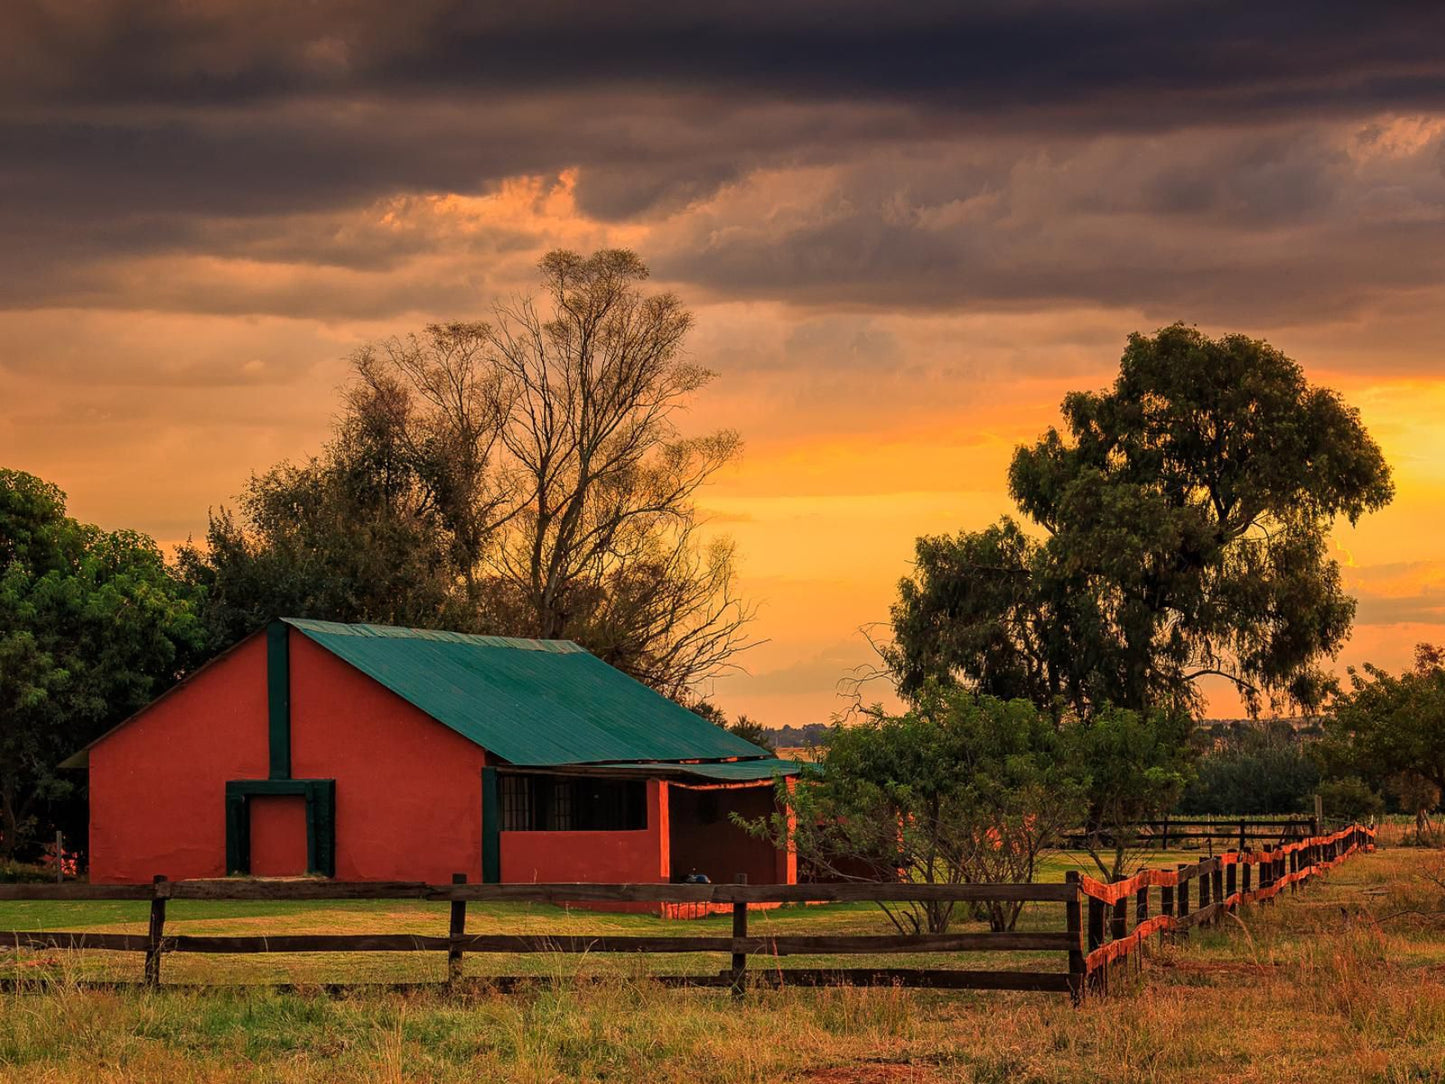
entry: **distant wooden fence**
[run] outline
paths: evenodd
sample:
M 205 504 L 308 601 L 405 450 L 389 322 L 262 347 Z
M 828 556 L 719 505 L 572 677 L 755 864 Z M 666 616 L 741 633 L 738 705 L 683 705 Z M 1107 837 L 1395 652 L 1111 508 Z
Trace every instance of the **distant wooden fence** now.
M 1128 826 L 1132 841 L 1141 848 L 1165 850 L 1187 841 L 1206 842 L 1220 840 L 1235 844 L 1242 853 L 1251 842 L 1285 842 L 1320 836 L 1320 826 L 1313 817 L 1167 818 L 1137 822 Z M 1082 847 L 1089 837 L 1083 830 L 1063 833 L 1062 842 L 1067 847 Z M 1101 841 L 1112 846 L 1112 833 L 1105 831 L 1097 834 Z
M 1055 884 L 904 884 L 848 883 L 789 885 L 710 884 L 468 884 L 460 873 L 448 884 L 312 881 L 198 880 L 170 882 L 158 876 L 151 885 L 0 885 L 0 900 L 62 901 L 115 900 L 149 901 L 151 918 L 145 935 L 59 931 L 2 931 L 0 946 L 144 953 L 144 983 L 159 986 L 162 957 L 171 953 L 228 953 L 445 952 L 449 983 L 460 979 L 466 953 L 724 953 L 731 965 L 715 974 L 656 976 L 670 985 L 725 987 L 740 995 L 748 984 L 748 957 L 1004 952 L 1054 952 L 1068 955 L 1066 971 L 929 968 L 770 968 L 751 972 L 754 981 L 777 985 L 883 985 L 1066 992 L 1077 998 L 1090 989 L 1102 990 L 1106 966 L 1136 950 L 1149 933 L 1185 929 L 1251 900 L 1262 900 L 1329 868 L 1360 847 L 1372 847 L 1373 832 L 1355 825 L 1334 835 L 1309 839 L 1268 852 L 1224 855 L 1171 871 L 1151 870 L 1112 885 L 1075 873 Z M 858 935 L 749 934 L 749 904 L 845 901 L 1037 902 L 1065 905 L 1063 931 Z M 167 935 L 164 931 L 169 900 L 244 901 L 417 900 L 450 902 L 447 935 L 367 934 L 248 936 Z M 675 936 L 466 934 L 466 903 L 471 902 L 652 902 L 732 905 L 732 936 Z M 1157 885 L 1162 891 L 1161 912 L 1150 917 L 1149 890 Z M 485 979 L 504 987 L 528 981 L 527 977 L 499 976 Z M 1129 898 L 1136 899 L 1135 927 L 1126 931 Z M 1199 880 L 1198 906 L 1191 907 L 1189 885 Z M 1258 888 L 1250 889 L 1250 869 L 1259 869 Z M 1244 870 L 1242 889 L 1236 890 L 1235 871 Z M 1106 939 L 1104 908 L 1113 908 Z

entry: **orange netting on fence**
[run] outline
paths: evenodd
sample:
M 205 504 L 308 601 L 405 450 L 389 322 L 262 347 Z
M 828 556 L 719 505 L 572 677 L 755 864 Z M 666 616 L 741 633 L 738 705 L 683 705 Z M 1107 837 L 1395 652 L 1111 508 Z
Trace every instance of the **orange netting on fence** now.
M 1358 825 L 1333 834 L 1294 842 L 1267 852 L 1230 852 L 1180 870 L 1146 870 L 1124 881 L 1105 883 L 1087 876 L 1079 877 L 1080 888 L 1085 895 L 1104 904 L 1115 905 L 1148 887 L 1175 887 L 1192 878 L 1203 876 L 1230 865 L 1254 865 L 1279 861 L 1305 848 L 1331 845 L 1355 836 L 1346 848 L 1331 859 L 1323 859 L 1280 876 L 1269 885 L 1248 891 L 1237 891 L 1186 916 L 1160 914 L 1140 922 L 1127 934 L 1097 948 L 1085 957 L 1085 972 L 1089 973 L 1134 951 L 1152 934 L 1185 929 L 1200 921 L 1202 915 L 1235 908 L 1241 904 L 1271 899 L 1288 886 L 1325 872 L 1360 850 L 1373 850 L 1374 831 Z
M 1181 870 L 1147 869 L 1126 880 L 1109 883 L 1084 875 L 1079 879 L 1083 893 L 1108 904 L 1114 904 L 1145 887 L 1175 887 L 1181 882 L 1212 871 L 1216 866 L 1220 868 L 1232 865 L 1255 865 L 1276 861 L 1309 846 L 1326 845 L 1341 841 L 1355 832 L 1374 838 L 1374 831 L 1361 827 L 1353 827 L 1327 836 L 1315 837 L 1280 846 L 1271 851 L 1251 852 L 1228 852 Z M 1352 845 L 1347 854 L 1355 850 Z

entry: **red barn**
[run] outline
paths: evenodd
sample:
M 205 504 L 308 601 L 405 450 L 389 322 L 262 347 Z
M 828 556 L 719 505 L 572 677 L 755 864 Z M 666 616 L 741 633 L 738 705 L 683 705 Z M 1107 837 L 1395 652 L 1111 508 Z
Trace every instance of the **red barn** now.
M 66 762 L 88 767 L 90 790 L 90 875 L 99 884 L 246 874 L 276 876 L 311 874 L 347 880 L 447 881 L 455 871 L 484 882 L 663 882 L 696 871 L 718 881 L 745 874 L 752 883 L 794 883 L 796 859 L 734 826 L 732 812 L 754 818 L 775 811 L 775 778 L 795 774 L 798 768 L 709 723 L 572 644 L 303 620 L 283 620 L 243 641 Z

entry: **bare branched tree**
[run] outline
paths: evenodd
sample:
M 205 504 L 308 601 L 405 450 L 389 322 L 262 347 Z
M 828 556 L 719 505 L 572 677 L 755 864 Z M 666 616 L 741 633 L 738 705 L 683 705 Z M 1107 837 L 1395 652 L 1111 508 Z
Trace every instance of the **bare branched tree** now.
M 673 293 L 644 293 L 647 266 L 631 251 L 605 250 L 588 257 L 557 250 L 541 260 L 543 294 L 496 307 L 494 322 L 440 325 L 358 351 L 343 427 L 357 427 L 402 448 L 411 478 L 427 492 L 428 509 L 447 524 L 481 626 L 518 635 L 573 639 L 666 694 L 685 699 L 698 681 L 723 669 L 745 642 L 744 628 L 752 612 L 735 594 L 734 551 L 728 541 L 704 538 L 694 495 L 740 448 L 739 436 L 728 429 L 701 436 L 682 436 L 675 417 L 714 374 L 686 359 L 682 347 L 693 317 Z

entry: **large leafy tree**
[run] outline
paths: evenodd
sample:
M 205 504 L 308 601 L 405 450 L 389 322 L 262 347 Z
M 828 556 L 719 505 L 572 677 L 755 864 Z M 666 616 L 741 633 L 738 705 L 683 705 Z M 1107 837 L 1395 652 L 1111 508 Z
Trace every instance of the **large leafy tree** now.
M 0 470 L 0 858 L 10 858 L 32 838 L 43 815 L 61 816 L 75 789 L 73 779 L 57 770 L 58 763 L 169 686 L 193 660 L 201 641 L 191 595 L 168 567 L 153 539 L 131 531 L 107 532 L 66 516 L 64 494 L 56 487 L 22 471 Z
M 1253 711 L 1266 701 L 1315 708 L 1332 686 L 1323 663 L 1337 653 L 1352 624 L 1355 603 L 1342 590 L 1337 564 L 1328 555 L 1327 531 L 1338 516 L 1353 521 L 1390 501 L 1393 488 L 1384 458 L 1353 409 L 1332 391 L 1309 384 L 1298 364 L 1265 342 L 1236 334 L 1212 339 L 1194 328 L 1174 324 L 1151 336 L 1131 335 L 1112 389 L 1070 394 L 1063 403 L 1064 426 L 1016 453 L 1009 472 L 1010 491 L 1034 531 L 1008 519 L 983 531 L 918 541 L 917 574 L 904 582 L 893 615 L 895 641 L 888 655 L 906 694 L 932 680 L 961 683 L 999 696 L 1021 696 L 1083 718 L 1107 704 L 1143 711 L 1199 709 L 1198 679 L 1213 674 L 1231 682 Z

